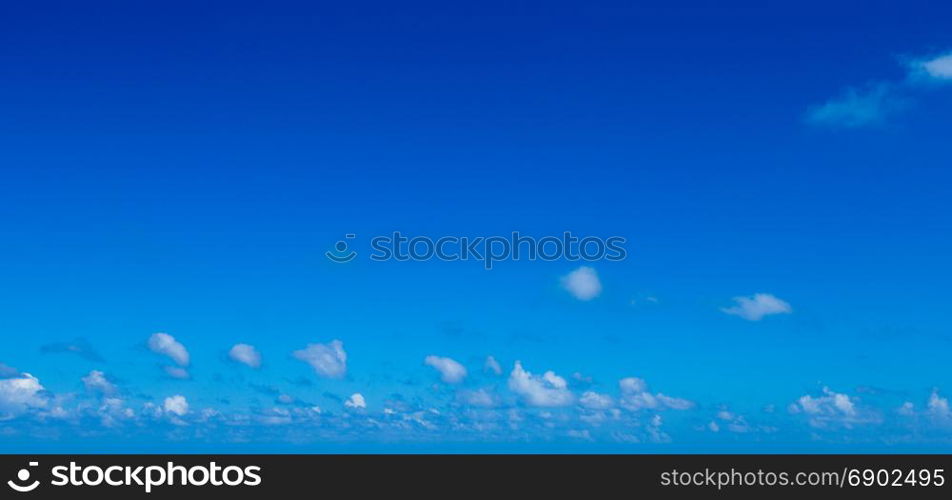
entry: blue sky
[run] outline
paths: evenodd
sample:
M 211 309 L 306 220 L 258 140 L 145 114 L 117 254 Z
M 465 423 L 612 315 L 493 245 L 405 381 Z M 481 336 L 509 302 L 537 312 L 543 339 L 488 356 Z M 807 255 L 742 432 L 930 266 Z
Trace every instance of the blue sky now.
M 923 2 L 803 2 L 777 7 L 755 2 L 483 2 L 469 6 L 437 4 L 229 2 L 138 4 L 113 2 L 4 5 L 0 10 L 0 431 L 2 451 L 621 451 L 945 451 L 952 437 L 949 301 L 952 208 L 948 118 L 952 109 L 952 33 L 948 29 L 949 8 Z M 504 261 L 487 272 L 479 262 L 372 262 L 368 239 L 395 231 L 418 236 L 575 235 L 626 238 L 627 258 L 620 262 Z M 345 264 L 330 263 L 323 254 L 348 233 L 358 258 Z M 566 277 L 580 270 L 588 295 L 566 286 Z

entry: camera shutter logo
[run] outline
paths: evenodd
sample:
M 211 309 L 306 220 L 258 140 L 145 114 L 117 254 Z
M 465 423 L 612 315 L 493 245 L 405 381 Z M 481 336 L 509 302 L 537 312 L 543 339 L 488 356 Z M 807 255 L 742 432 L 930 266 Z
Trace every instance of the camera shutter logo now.
M 40 483 L 38 480 L 28 484 L 19 484 L 22 483 L 27 483 L 32 475 L 29 469 L 24 468 L 18 471 L 16 477 L 17 481 L 11 480 L 7 482 L 8 486 L 12 489 L 18 492 L 28 492 L 32 491 L 38 487 Z M 37 462 L 29 461 L 29 467 L 36 467 L 40 464 Z

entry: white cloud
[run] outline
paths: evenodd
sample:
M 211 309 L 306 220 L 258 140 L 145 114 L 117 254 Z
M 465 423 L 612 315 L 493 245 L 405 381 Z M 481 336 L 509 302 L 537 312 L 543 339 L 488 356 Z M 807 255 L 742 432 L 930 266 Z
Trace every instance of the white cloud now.
M 905 58 L 908 73 L 904 79 L 895 81 L 873 81 L 861 89 L 849 88 L 841 96 L 809 109 L 806 115 L 806 122 L 816 125 L 849 128 L 880 125 L 893 115 L 911 108 L 917 93 L 925 88 L 923 84 L 931 84 L 952 82 L 952 51 L 940 55 L 923 58 Z
M 95 392 L 97 392 L 108 395 L 117 391 L 115 385 L 108 381 L 102 371 L 96 370 L 91 370 L 89 374 L 81 379 L 86 389 Z
M 810 425 L 817 428 L 824 428 L 832 424 L 839 424 L 850 428 L 854 424 L 874 423 L 879 421 L 879 417 L 867 411 L 862 413 L 857 406 L 855 398 L 843 393 L 836 393 L 827 387 L 823 387 L 821 396 L 804 395 L 789 406 L 789 412 L 793 414 L 802 414 L 808 417 Z
M 180 367 L 172 366 L 164 366 L 163 370 L 169 377 L 177 379 L 188 379 L 189 375 L 188 370 Z
M 907 101 L 894 90 L 894 86 L 886 83 L 880 83 L 861 90 L 853 88 L 848 88 L 842 96 L 830 100 L 821 105 L 811 108 L 807 115 L 807 121 L 812 124 L 834 127 L 853 128 L 882 124 L 889 116 L 908 107 Z
M 106 397 L 103 402 L 96 412 L 100 419 L 100 423 L 105 427 L 115 427 L 124 421 L 133 420 L 135 417 L 135 412 L 130 408 L 125 407 L 123 400 L 116 398 L 110 398 Z
M 458 383 L 464 380 L 467 375 L 467 371 L 463 365 L 452 359 L 447 357 L 442 357 L 431 355 L 425 358 L 424 363 L 434 368 L 441 374 L 441 378 L 444 382 L 452 384 Z
M 539 407 L 554 407 L 571 405 L 574 400 L 574 396 L 567 388 L 567 383 L 564 378 L 560 377 L 551 371 L 545 372 L 542 376 L 534 375 L 524 370 L 520 362 L 516 361 L 514 368 L 510 374 L 508 385 L 511 391 L 520 396 L 527 405 Z
M 567 435 L 569 437 L 590 441 L 594 440 L 593 439 L 589 430 L 573 430 L 568 430 Z
M 925 79 L 929 79 L 933 81 L 952 81 L 952 53 L 946 53 L 946 54 L 926 59 L 921 59 L 913 61 L 910 69 L 913 78 L 919 81 Z
M 602 286 L 597 274 L 593 268 L 586 266 L 582 266 L 577 269 L 562 277 L 561 280 L 562 287 L 566 290 L 578 300 L 587 301 L 591 300 L 601 294 Z
M 234 361 L 243 364 L 252 368 L 259 368 L 261 364 L 261 355 L 254 346 L 248 344 L 240 343 L 233 346 L 229 351 L 229 358 Z
M 189 405 L 185 397 L 181 395 L 176 395 L 165 398 L 163 405 L 164 411 L 179 416 L 183 416 L 189 411 Z
M 726 410 L 721 410 L 716 415 L 718 419 L 726 423 L 728 430 L 735 433 L 745 433 L 751 430 L 751 428 L 744 417 L 740 415 L 738 415 Z M 710 422 L 715 426 L 718 425 L 714 422 Z
M 166 333 L 154 333 L 148 340 L 148 345 L 149 349 L 156 353 L 169 357 L 176 363 L 181 366 L 188 366 L 189 362 L 189 354 L 185 347 L 172 336 Z
M 614 403 L 613 399 L 607 395 L 597 393 L 593 391 L 587 391 L 582 394 L 579 400 L 580 405 L 586 408 L 596 410 L 605 410 L 613 407 Z
M 345 407 L 349 408 L 358 409 L 364 409 L 367 407 L 365 398 L 362 394 L 358 393 L 353 393 L 344 403 Z
M 792 312 L 792 308 L 790 304 L 770 294 L 764 293 L 758 293 L 749 297 L 734 297 L 736 305 L 728 308 L 720 308 L 722 312 L 732 315 L 735 315 L 750 321 L 760 321 L 764 316 L 779 314 L 788 314 Z
M 662 407 L 677 410 L 686 410 L 694 407 L 694 403 L 686 399 L 668 396 L 659 392 L 656 397 Z
M 484 370 L 497 376 L 502 374 L 502 368 L 496 359 L 492 356 L 488 356 L 484 364 Z
M 644 392 L 647 390 L 647 385 L 644 380 L 636 377 L 628 377 L 620 380 L 619 385 L 622 394 L 634 394 Z
M 822 391 L 824 395 L 817 397 L 806 395 L 800 397 L 795 405 L 800 411 L 809 415 L 840 414 L 848 416 L 852 416 L 856 414 L 855 406 L 848 395 L 841 393 L 836 393 L 825 386 Z
M 906 401 L 897 409 L 897 413 L 904 416 L 915 416 L 915 406 L 912 402 Z
M 634 377 L 623 378 L 619 382 L 619 386 L 621 394 L 620 405 L 624 408 L 631 411 L 636 411 L 644 409 L 661 410 L 665 409 L 682 410 L 690 409 L 694 407 L 694 402 L 685 399 L 668 396 L 661 393 L 653 394 L 648 391 L 647 385 L 644 380 Z
M 24 373 L 20 376 L 15 378 L 0 379 L 0 420 L 11 418 L 16 416 L 31 408 L 41 408 L 46 406 L 47 401 L 40 393 L 45 390 L 37 378 L 28 373 Z
M 343 348 L 343 343 L 339 340 L 334 340 L 327 344 L 308 344 L 305 349 L 294 351 L 292 355 L 297 359 L 308 363 L 319 376 L 331 378 L 340 378 L 344 376 L 346 372 L 346 365 L 347 355 Z
M 460 401 L 468 405 L 487 408 L 491 408 L 497 405 L 496 399 L 492 393 L 485 389 L 479 389 L 474 391 L 462 391 L 457 396 Z
M 933 391 L 927 403 L 927 411 L 929 415 L 935 418 L 944 420 L 952 417 L 952 411 L 950 408 L 948 400 L 945 398 L 940 397 L 937 391 Z
M 935 423 L 945 425 L 952 422 L 952 408 L 947 398 L 940 396 L 938 390 L 934 389 L 926 402 L 925 407 L 922 411 L 917 411 L 916 407 L 912 402 L 906 401 L 895 411 L 900 415 L 910 417 L 915 417 L 920 416 L 929 418 Z

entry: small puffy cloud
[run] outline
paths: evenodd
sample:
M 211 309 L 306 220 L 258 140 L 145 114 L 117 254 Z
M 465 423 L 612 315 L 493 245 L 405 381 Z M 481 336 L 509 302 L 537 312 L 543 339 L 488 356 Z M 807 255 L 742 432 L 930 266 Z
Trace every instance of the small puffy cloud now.
M 896 410 L 899 415 L 906 416 L 915 416 L 915 406 L 912 402 L 906 401 Z
M 948 399 L 939 396 L 938 391 L 933 391 L 927 403 L 927 413 L 934 418 L 942 420 L 946 420 L 952 418 L 952 410 L 950 410 Z
M 181 395 L 176 395 L 165 398 L 163 405 L 163 411 L 182 417 L 189 411 L 189 405 L 185 397 Z
M 432 367 L 441 374 L 441 380 L 446 383 L 455 384 L 463 381 L 467 375 L 467 371 L 463 365 L 456 361 L 450 358 L 431 355 L 425 358 L 424 363 L 428 366 Z
M 0 379 L 0 420 L 11 418 L 33 408 L 44 408 L 48 402 L 41 392 L 45 390 L 37 378 L 27 373 L 21 374 L 23 375 L 13 378 Z
M 811 124 L 831 127 L 854 128 L 882 124 L 892 115 L 907 108 L 908 104 L 905 98 L 901 97 L 890 84 L 880 83 L 864 89 L 849 88 L 841 96 L 830 100 L 809 110 L 806 119 Z
M 644 380 L 634 377 L 629 377 L 619 380 L 619 388 L 621 393 L 620 404 L 623 408 L 632 411 L 638 411 L 643 409 L 658 410 L 668 409 L 677 410 L 687 410 L 695 407 L 693 402 L 685 399 L 668 396 L 661 393 L 653 394 L 648 391 L 648 387 Z
M 259 368 L 261 365 L 261 355 L 254 346 L 248 344 L 240 343 L 233 346 L 229 351 L 228 355 L 231 360 L 253 368 Z
M 281 394 L 276 398 L 276 402 L 280 404 L 291 404 L 295 402 L 295 401 L 294 397 L 287 394 Z
M 190 376 L 187 370 L 183 368 L 174 366 L 164 366 L 163 370 L 166 374 L 168 376 L 175 379 L 188 379 Z
M 904 402 L 900 407 L 896 409 L 896 413 L 902 416 L 909 417 L 925 417 L 937 424 L 946 425 L 952 422 L 952 408 L 947 398 L 942 397 L 937 390 L 933 390 L 930 395 L 922 411 L 917 410 L 916 405 L 909 401 Z
M 843 393 L 834 392 L 827 387 L 823 387 L 821 396 L 803 395 L 797 401 L 791 404 L 788 409 L 791 414 L 802 414 L 809 418 L 809 425 L 818 428 L 824 428 L 833 424 L 837 424 L 849 427 L 855 424 L 872 423 L 878 421 L 878 417 L 867 412 L 861 412 L 857 406 L 855 398 Z
M 593 268 L 586 266 L 582 266 L 577 269 L 562 277 L 561 282 L 562 287 L 578 300 L 587 301 L 594 299 L 602 292 L 602 285 L 596 272 Z
M 614 403 L 613 399 L 607 395 L 597 393 L 593 391 L 585 391 L 579 399 L 579 404 L 583 407 L 595 410 L 605 410 L 613 407 Z
M 116 386 L 107 380 L 103 372 L 98 370 L 91 370 L 89 374 L 81 379 L 86 389 L 93 392 L 97 392 L 106 395 L 112 394 L 116 392 Z
M 334 340 L 327 344 L 308 344 L 305 349 L 295 351 L 292 353 L 293 357 L 309 364 L 319 376 L 330 378 L 342 378 L 346 373 L 346 365 L 347 355 L 343 348 L 343 343 L 339 340 Z
M 770 294 L 764 293 L 758 293 L 749 297 L 736 297 L 732 300 L 737 304 L 731 307 L 720 308 L 725 314 L 735 315 L 750 321 L 758 321 L 766 316 L 778 314 L 788 314 L 792 312 L 792 308 L 790 304 Z
M 348 408 L 357 409 L 364 409 L 367 407 L 365 398 L 362 394 L 358 393 L 353 393 L 348 399 L 344 401 L 344 406 Z
M 527 405 L 539 407 L 551 407 L 566 406 L 572 404 L 575 396 L 568 390 L 566 380 L 551 371 L 547 371 L 541 376 L 535 375 L 523 369 L 520 362 L 516 361 L 514 368 L 510 374 L 508 385 L 510 390 L 521 397 Z
M 502 374 L 502 368 L 498 361 L 492 356 L 488 356 L 485 361 L 484 366 L 484 371 L 498 376 Z
M 730 432 L 739 433 L 745 433 L 751 431 L 751 427 L 743 416 L 735 414 L 727 410 L 719 410 L 716 416 L 717 419 L 725 424 Z M 719 429 L 719 425 L 715 422 L 712 421 L 711 424 L 718 429 L 711 428 L 712 431 L 717 432 Z
M 168 357 L 180 366 L 188 366 L 189 362 L 189 354 L 185 347 L 172 336 L 166 333 L 154 333 L 148 340 L 148 348 L 155 353 Z
M 808 395 L 801 396 L 795 404 L 794 402 L 795 414 L 798 410 L 809 415 L 836 414 L 840 414 L 848 416 L 852 416 L 856 414 L 855 406 L 848 395 L 834 392 L 825 386 L 823 389 L 823 396 L 815 397 Z

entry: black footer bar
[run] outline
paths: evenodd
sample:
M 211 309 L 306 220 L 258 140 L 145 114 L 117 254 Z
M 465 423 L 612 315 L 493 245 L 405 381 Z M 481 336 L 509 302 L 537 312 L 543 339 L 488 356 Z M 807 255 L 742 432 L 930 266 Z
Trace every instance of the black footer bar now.
M 231 498 L 260 498 L 271 494 L 299 498 L 388 496 L 451 499 L 459 495 L 506 499 L 518 495 L 552 495 L 556 498 L 595 498 L 599 496 L 646 498 L 729 496 L 733 498 L 761 498 L 772 490 L 808 494 L 820 493 L 859 497 L 886 492 L 906 498 L 948 498 L 952 489 L 952 455 L 0 455 L 0 498 L 129 498 L 207 498 L 224 494 Z

